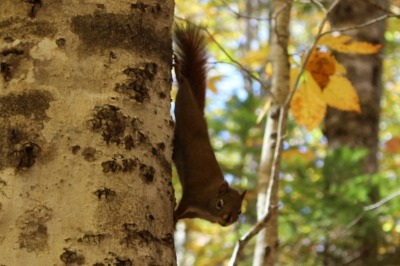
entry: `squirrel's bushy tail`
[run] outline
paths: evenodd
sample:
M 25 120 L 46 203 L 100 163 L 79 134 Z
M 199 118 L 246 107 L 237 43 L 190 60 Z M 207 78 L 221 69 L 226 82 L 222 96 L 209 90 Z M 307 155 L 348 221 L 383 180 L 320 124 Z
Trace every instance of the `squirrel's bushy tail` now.
M 207 57 L 205 37 L 200 27 L 190 22 L 183 23 L 175 23 L 174 28 L 175 55 L 176 65 L 179 69 L 178 70 L 187 81 L 189 83 L 195 98 L 201 111 L 204 112 L 205 101 L 207 69 L 206 65 L 207 63 Z

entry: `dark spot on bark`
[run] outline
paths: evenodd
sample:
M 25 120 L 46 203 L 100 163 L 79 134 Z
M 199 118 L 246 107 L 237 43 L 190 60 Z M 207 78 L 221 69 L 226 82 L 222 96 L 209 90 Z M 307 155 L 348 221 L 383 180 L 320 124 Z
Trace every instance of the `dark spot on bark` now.
M 147 63 L 141 68 L 127 68 L 122 72 L 127 76 L 127 80 L 123 83 L 117 83 L 115 87 L 115 91 L 128 95 L 130 99 L 133 99 L 140 103 L 150 99 L 149 94 L 149 84 L 153 81 L 156 74 L 157 74 L 158 68 L 157 64 L 153 63 Z
M 109 58 L 110 60 L 114 60 L 117 59 L 117 56 L 112 50 L 109 54 Z
M 105 105 L 101 107 L 95 107 L 94 117 L 91 121 L 92 130 L 97 131 L 101 131 L 104 140 L 107 144 L 111 142 L 112 143 L 121 144 L 122 140 L 125 130 L 127 119 L 119 109 L 118 107 L 111 105 Z
M 270 117 L 274 120 L 275 120 L 279 119 L 280 113 L 280 109 L 278 108 L 274 110 L 271 110 L 271 114 Z
M 127 159 L 123 159 L 122 161 L 123 165 L 122 170 L 124 172 L 130 172 L 137 167 L 138 163 L 138 159 L 136 158 L 132 159 L 131 158 Z
M 140 167 L 140 173 L 144 182 L 147 183 L 153 182 L 154 180 L 155 170 L 152 166 L 148 166 L 144 164 L 141 164 Z
M 82 152 L 82 156 L 83 155 L 85 160 L 89 162 L 92 162 L 96 160 L 95 157 L 96 151 L 97 150 L 91 147 L 89 147 L 85 148 Z
M 82 254 L 78 254 L 76 251 L 72 251 L 66 248 L 64 248 L 64 252 L 60 255 L 60 260 L 67 264 L 70 264 L 75 263 L 79 265 L 83 265 L 85 262 L 85 258 Z
M 158 238 L 151 233 L 150 231 L 146 230 L 140 230 L 134 223 L 133 225 L 129 224 L 125 224 L 124 226 L 124 230 L 126 235 L 123 240 L 122 243 L 123 243 L 130 247 L 135 247 L 138 245 L 148 245 L 152 243 L 156 243 L 164 245 L 171 246 L 173 243 L 173 237 L 171 234 L 167 234 L 163 237 L 162 238 Z
M 265 256 L 269 256 L 269 255 L 271 251 L 271 249 L 268 245 L 267 247 L 266 245 L 265 249 L 264 253 L 265 251 Z
M 168 233 L 169 234 L 167 234 L 160 240 L 162 241 L 166 244 L 165 245 L 169 246 L 173 245 L 174 242 L 173 235 Z
M 11 93 L 7 95 L 0 97 L 0 117 L 8 117 L 16 115 L 22 115 L 28 118 L 33 118 L 36 120 L 48 120 L 48 117 L 45 112 L 50 106 L 50 103 L 53 99 L 52 95 L 47 91 L 35 90 L 30 90 L 24 92 L 20 94 Z
M 0 72 L 4 80 L 5 81 L 7 82 L 11 80 L 12 78 L 12 71 L 11 67 L 8 63 L 4 62 L 0 62 Z
M 150 222 L 154 221 L 155 220 L 154 216 L 150 214 L 151 215 L 146 215 L 146 219 Z
M 101 243 L 105 238 L 105 235 L 103 234 L 85 234 L 84 236 L 77 239 L 78 242 L 88 244 L 92 244 L 97 245 Z
M 133 264 L 133 263 L 130 259 L 120 258 L 118 256 L 115 260 L 115 265 L 118 266 L 132 266 Z
M 165 99 L 167 95 L 163 92 L 160 92 L 159 95 L 160 99 Z
M 60 38 L 56 40 L 56 43 L 59 48 L 63 48 L 65 46 L 66 42 L 66 40 L 64 38 Z
M 118 156 L 115 155 L 113 159 L 102 163 L 103 172 L 105 173 L 112 172 L 112 173 L 119 172 L 132 172 L 138 165 L 139 160 L 136 157 L 132 158 L 125 158 Z
M 102 171 L 105 173 L 111 172 L 113 173 L 117 172 L 117 171 L 122 169 L 122 166 L 117 163 L 116 160 L 113 159 L 113 160 L 106 161 L 102 163 Z
M 71 148 L 72 152 L 74 155 L 77 154 L 77 153 L 80 149 L 81 147 L 78 145 L 76 145 Z
M 135 10 L 142 12 L 140 13 L 145 13 L 150 12 L 154 14 L 157 14 L 161 12 L 161 7 L 159 3 L 148 5 L 150 4 L 145 4 L 140 2 L 140 3 L 131 4 L 131 9 L 137 11 Z
M 17 222 L 17 226 L 19 230 L 19 236 L 18 240 L 20 248 L 25 248 L 29 252 L 38 251 L 42 251 L 46 249 L 48 245 L 48 238 L 46 222 L 50 220 L 52 215 L 52 210 L 44 206 L 39 206 L 31 210 L 27 211 L 18 218 Z
M 98 49 L 102 50 L 118 48 L 132 50 L 149 56 L 154 55 L 161 56 L 166 61 L 171 58 L 172 52 L 171 38 L 169 29 L 164 28 L 160 29 L 156 28 L 152 18 L 135 13 L 126 15 L 122 14 L 103 13 L 91 15 L 81 15 L 73 17 L 71 21 L 71 28 L 74 33 L 78 35 L 82 44 L 83 55 L 92 54 L 94 49 Z
M 138 118 L 133 118 L 131 121 L 131 125 L 134 130 L 139 130 L 141 126 L 143 123 L 143 121 Z
M 35 162 L 41 151 L 41 149 L 37 144 L 30 142 L 26 143 L 21 148 L 12 152 L 12 155 L 14 162 L 18 169 L 23 169 L 30 168 Z
M 4 41 L 7 43 L 11 43 L 14 42 L 15 39 L 9 36 L 8 37 L 4 37 Z
M 165 144 L 163 143 L 158 143 L 157 146 L 161 151 L 164 151 L 165 149 Z
M 95 191 L 94 193 L 98 198 L 100 201 L 103 198 L 107 200 L 113 200 L 116 196 L 116 192 L 108 188 L 103 188 Z
M 105 9 L 105 5 L 103 4 L 96 4 L 96 7 L 100 9 Z
M 107 266 L 103 263 L 96 263 L 91 266 Z
M 126 135 L 124 139 L 125 149 L 130 150 L 134 148 L 135 147 L 134 142 L 134 141 L 131 135 Z
M 25 51 L 15 48 L 10 48 L 12 49 L 7 49 L 0 51 L 0 55 L 5 56 L 11 55 L 15 55 L 18 56 L 23 54 L 24 52 Z
M 27 137 L 25 133 L 16 128 L 8 128 L 8 138 L 9 144 L 14 145 L 19 143 Z

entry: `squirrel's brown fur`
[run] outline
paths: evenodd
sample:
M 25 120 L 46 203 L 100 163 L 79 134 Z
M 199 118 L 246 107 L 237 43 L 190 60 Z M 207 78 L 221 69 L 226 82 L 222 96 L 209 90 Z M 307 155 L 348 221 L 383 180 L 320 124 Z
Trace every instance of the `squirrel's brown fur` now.
M 189 22 L 186 27 L 176 26 L 175 31 L 175 41 L 177 48 L 175 61 L 176 65 L 175 71 L 179 88 L 175 103 L 175 117 L 174 146 L 173 159 L 176 166 L 183 190 L 182 198 L 174 214 L 175 221 L 185 218 L 201 218 L 225 226 L 229 225 L 236 221 L 241 211 L 241 204 L 246 192 L 241 193 L 231 188 L 225 180 L 214 154 L 208 135 L 207 125 L 203 115 L 206 84 L 206 45 L 200 28 Z

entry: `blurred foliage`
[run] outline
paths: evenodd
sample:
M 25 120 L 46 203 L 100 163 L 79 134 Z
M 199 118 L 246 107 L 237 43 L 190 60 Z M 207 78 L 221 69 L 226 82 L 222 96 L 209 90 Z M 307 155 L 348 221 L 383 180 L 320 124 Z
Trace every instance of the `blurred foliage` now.
M 288 120 L 287 135 L 285 140 L 280 179 L 280 197 L 282 205 L 279 212 L 280 255 L 279 260 L 281 265 L 342 265 L 357 255 L 365 238 L 379 245 L 379 255 L 380 265 L 400 265 L 400 197 L 395 198 L 371 210 L 364 210 L 365 206 L 373 204 L 368 194 L 373 187 L 378 187 L 382 199 L 400 189 L 400 156 L 397 144 L 400 134 L 400 20 L 392 19 L 387 21 L 386 44 L 384 50 L 384 91 L 381 114 L 379 149 L 380 171 L 371 177 L 361 173 L 361 163 L 368 150 L 341 148 L 328 152 L 325 138 L 319 129 L 308 132 L 304 127 L 299 127 L 292 118 Z M 265 123 L 256 124 L 257 118 L 265 104 L 267 95 L 257 82 L 251 82 L 246 74 L 238 68 L 233 67 L 231 62 L 215 43 L 210 42 L 210 76 L 214 92 L 208 94 L 208 103 L 206 113 L 210 132 L 217 157 L 228 181 L 236 188 L 248 190 L 239 224 L 226 228 L 197 219 L 184 221 L 185 242 L 175 248 L 182 254 L 181 265 L 227 265 L 236 240 L 256 222 L 257 183 L 256 179 Z M 176 0 L 177 17 L 191 19 L 206 26 L 213 36 L 235 60 L 241 62 L 267 85 L 269 81 L 266 67 L 268 60 L 268 1 L 260 0 L 257 7 L 249 14 L 253 19 L 244 17 L 247 1 L 219 0 L 204 0 L 200 1 Z M 304 49 L 311 41 L 323 16 L 320 9 L 307 1 L 294 1 L 292 16 L 290 50 L 294 62 L 298 61 Z M 254 240 L 246 247 L 244 261 L 239 265 L 252 265 Z M 379 235 L 371 234 L 377 226 L 382 229 Z M 174 184 L 179 196 L 179 183 L 175 177 Z M 265 51 L 266 57 L 260 56 L 259 50 Z

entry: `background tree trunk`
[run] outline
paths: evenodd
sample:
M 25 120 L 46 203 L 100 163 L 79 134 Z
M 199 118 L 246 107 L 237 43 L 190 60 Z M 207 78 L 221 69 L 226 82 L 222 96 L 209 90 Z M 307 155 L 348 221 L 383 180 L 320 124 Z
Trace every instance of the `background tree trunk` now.
M 0 62 L 1 66 L 0 101 L 0 265 L 175 265 L 173 226 L 174 193 L 171 183 L 171 163 L 173 128 L 170 117 L 171 49 L 171 28 L 173 17 L 173 1 L 142 1 L 134 4 L 130 1 L 97 1 L 97 3 L 77 1 L 24 1 L 0 0 Z
M 290 15 L 292 0 L 276 0 L 272 2 L 272 9 L 271 28 L 270 32 L 271 36 L 271 59 L 273 72 L 271 89 L 276 99 L 273 100 L 268 114 L 263 144 L 260 166 L 258 174 L 258 184 L 257 215 L 258 219 L 262 218 L 268 210 L 267 205 L 277 206 L 279 201 L 278 197 L 279 179 L 278 181 L 279 169 L 279 165 L 274 177 L 271 172 L 275 150 L 277 148 L 282 149 L 276 145 L 280 113 L 281 108 L 285 102 L 289 92 L 289 60 L 287 50 L 289 35 L 289 29 Z M 253 266 L 270 265 L 274 265 L 277 260 L 278 243 L 278 216 L 276 213 L 269 221 L 266 228 L 257 235 Z M 273 189 L 269 200 L 267 188 L 270 182 L 274 182 Z M 283 124 L 286 125 L 286 116 Z M 285 132 L 285 126 L 282 132 Z
M 362 113 L 358 114 L 354 112 L 343 112 L 335 109 L 329 108 L 325 121 L 325 134 L 328 139 L 330 149 L 335 149 L 339 147 L 348 146 L 355 148 L 365 148 L 370 151 L 363 162 L 362 171 L 371 176 L 378 171 L 379 166 L 377 157 L 378 147 L 378 140 L 380 113 L 380 103 L 382 92 L 382 54 L 363 55 L 355 54 L 345 54 L 337 53 L 336 57 L 341 64 L 347 69 L 347 76 L 357 91 L 359 97 Z M 337 28 L 358 25 L 383 15 L 383 13 L 379 6 L 385 7 L 388 1 L 382 0 L 366 0 L 361 2 L 357 0 L 348 0 L 340 2 L 331 14 L 330 20 L 334 28 Z M 367 235 L 363 236 L 364 242 L 359 258 L 363 261 L 361 265 L 376 265 L 379 240 L 380 228 L 377 226 L 371 228 Z M 370 26 L 345 32 L 345 34 L 353 36 L 355 40 L 379 44 L 384 44 L 385 20 Z M 369 195 L 372 203 L 378 201 L 379 197 L 378 187 L 373 185 Z M 366 185 L 370 182 L 366 179 Z

